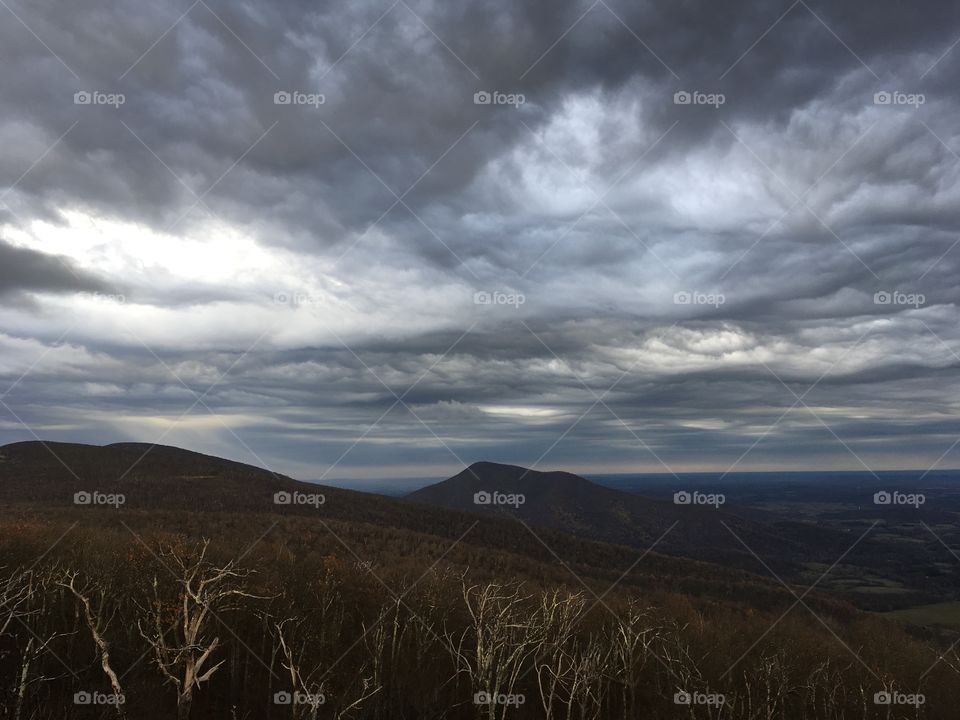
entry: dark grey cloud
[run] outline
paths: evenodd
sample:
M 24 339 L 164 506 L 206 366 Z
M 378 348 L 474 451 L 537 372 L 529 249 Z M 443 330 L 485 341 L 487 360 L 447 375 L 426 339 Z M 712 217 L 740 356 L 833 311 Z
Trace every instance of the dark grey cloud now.
M 38 433 L 95 441 L 155 438 L 273 464 L 298 476 L 419 472 L 483 458 L 589 467 L 728 467 L 754 444 L 747 465 L 900 466 L 933 464 L 953 443 L 958 340 L 956 316 L 960 221 L 960 138 L 955 128 L 960 23 L 950 3 L 927 4 L 921 12 L 890 0 L 864 8 L 856 3 L 708 3 L 540 2 L 288 4 L 258 7 L 216 1 L 148 8 L 128 0 L 83 0 L 69 8 L 45 1 L 11 4 L 0 27 L 0 224 L 13 245 L 0 245 L 0 291 L 15 298 L 0 311 L 1 376 L 16 381 L 10 405 Z M 474 104 L 481 91 L 523 94 L 520 106 Z M 317 105 L 275 104 L 277 92 L 323 94 Z M 723 95 L 719 106 L 675 103 L 680 92 Z M 75 104 L 76 92 L 122 95 L 122 102 Z M 0 426 L 14 440 L 27 432 L 11 413 Z M 924 98 L 914 104 L 876 102 L 882 92 Z M 172 425 L 207 389 L 205 401 Z
M 101 279 L 90 273 L 77 269 L 70 260 L 64 257 L 35 251 L 28 248 L 14 246 L 0 239 L 0 295 L 5 296 L 27 292 L 60 293 L 93 292 L 106 292 L 109 286 Z
M 187 7 L 141 14 L 131 4 L 94 2 L 68 19 L 54 5 L 31 6 L 25 18 L 78 76 L 74 77 L 16 23 L 6 26 L 14 65 L 6 88 L 20 118 L 58 137 L 75 119 L 82 121 L 64 140 L 63 164 L 50 162 L 23 181 L 22 192 L 43 196 L 70 183 L 75 198 L 173 222 L 242 154 L 245 163 L 212 189 L 207 202 L 249 222 L 278 208 L 286 224 L 321 246 L 337 241 L 344 230 L 360 232 L 395 199 L 360 163 L 350 148 L 397 193 L 402 193 L 476 120 L 481 125 L 423 180 L 407 201 L 421 213 L 436 205 L 462 213 L 474 198 L 464 192 L 488 162 L 525 138 L 528 129 L 547 123 L 570 94 L 595 89 L 612 97 L 624 93 L 639 100 L 635 121 L 661 131 L 680 120 L 675 132 L 660 149 L 685 154 L 698 142 L 732 142 L 710 110 L 676 107 L 669 101 L 676 88 L 720 89 L 730 98 L 722 116 L 729 123 L 750 119 L 786 125 L 793 110 L 836 86 L 839 74 L 863 74 L 862 100 L 868 99 L 876 82 L 853 53 L 885 75 L 898 70 L 918 49 L 944 47 L 950 39 L 945 9 L 909 19 L 896 4 L 877 8 L 866 32 L 858 13 L 798 5 L 723 78 L 719 78 L 780 14 L 748 3 L 721 11 L 698 4 L 673 8 L 596 5 L 557 45 L 553 45 L 587 8 L 578 3 L 476 4 L 469 12 L 412 4 L 366 4 L 324 12 L 296 5 L 254 13 L 228 4 L 197 5 L 140 60 Z M 492 112 L 469 102 L 476 88 L 523 92 L 530 102 L 518 113 Z M 74 107 L 69 99 L 78 87 L 126 93 L 126 103 L 116 111 Z M 277 88 L 324 92 L 328 101 L 314 113 L 272 104 Z M 402 207 L 386 220 L 409 240 L 423 231 Z M 117 121 L 122 120 L 185 181 L 182 185 Z M 34 79 L 40 63 L 52 77 L 39 93 Z M 249 146 L 275 122 L 279 125 L 251 151 Z M 424 243 L 420 249 L 430 260 L 437 243 Z

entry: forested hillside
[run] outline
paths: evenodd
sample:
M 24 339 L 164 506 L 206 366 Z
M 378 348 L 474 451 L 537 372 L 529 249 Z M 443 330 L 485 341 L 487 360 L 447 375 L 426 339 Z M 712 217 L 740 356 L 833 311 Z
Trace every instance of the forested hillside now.
M 279 480 L 266 472 L 178 451 L 166 453 L 163 465 L 144 465 L 137 480 L 112 486 L 107 460 L 72 463 L 82 482 L 95 481 L 105 494 L 154 482 L 151 502 L 106 505 L 45 502 L 43 494 L 60 484 L 77 491 L 51 464 L 38 469 L 9 447 L 4 448 L 3 509 L 0 515 L 0 673 L 5 717 L 14 718 L 388 718 L 831 718 L 941 717 L 960 700 L 955 651 L 936 663 L 949 644 L 945 637 L 911 635 L 899 623 L 860 611 L 840 600 L 743 571 L 592 541 L 503 519 L 336 491 L 314 506 L 261 504 L 249 509 L 233 490 L 271 496 Z M 176 472 L 175 488 L 190 481 L 201 496 L 222 498 L 209 509 L 193 508 L 163 487 L 165 472 Z M 318 489 L 294 483 L 288 492 Z

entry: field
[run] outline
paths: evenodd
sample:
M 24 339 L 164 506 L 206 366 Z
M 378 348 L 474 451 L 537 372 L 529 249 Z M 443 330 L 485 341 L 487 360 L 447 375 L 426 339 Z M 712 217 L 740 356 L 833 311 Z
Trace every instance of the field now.
M 891 612 L 886 615 L 913 624 L 945 627 L 960 630 L 960 602 L 945 602 L 905 609 Z

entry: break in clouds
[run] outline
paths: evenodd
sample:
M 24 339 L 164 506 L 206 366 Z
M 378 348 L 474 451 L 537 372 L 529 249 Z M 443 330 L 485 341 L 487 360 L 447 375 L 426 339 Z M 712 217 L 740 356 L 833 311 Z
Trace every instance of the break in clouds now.
M 0 351 L 2 440 L 159 441 L 252 462 L 305 478 L 440 475 L 482 458 L 585 471 L 793 468 L 922 468 L 956 465 L 960 227 L 959 24 L 952 4 L 828 3 L 427 2 L 253 5 L 201 0 L 176 6 L 81 0 L 66 14 L 58 3 L 17 1 L 0 6 Z

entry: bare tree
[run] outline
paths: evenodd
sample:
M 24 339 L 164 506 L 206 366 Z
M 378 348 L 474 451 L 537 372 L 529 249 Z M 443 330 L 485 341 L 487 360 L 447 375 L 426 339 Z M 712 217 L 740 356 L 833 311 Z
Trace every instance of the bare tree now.
M 577 707 L 579 720 L 597 720 L 601 717 L 606 690 L 606 680 L 612 667 L 610 647 L 596 637 L 591 637 L 585 641 L 577 643 L 572 653 L 571 670 L 568 687 L 568 707 L 567 716 L 568 720 L 573 717 L 573 708 Z
M 18 569 L 8 574 L 0 583 L 0 636 L 7 634 L 12 624 L 30 613 L 29 606 L 29 601 L 34 590 L 32 579 L 32 575 L 29 571 L 23 572 Z
M 669 629 L 655 619 L 652 609 L 644 607 L 635 599 L 631 599 L 624 612 L 618 614 L 611 630 L 610 643 L 615 680 L 621 684 L 621 698 L 624 718 L 634 718 L 640 710 L 638 702 L 638 689 L 641 683 L 641 675 L 651 663 L 661 664 L 670 654 L 663 651 L 669 642 Z M 682 657 L 682 653 L 675 653 L 673 657 Z
M 161 551 L 161 558 L 169 560 L 179 588 L 172 603 L 163 597 L 158 580 L 154 578 L 150 596 L 141 608 L 142 616 L 137 628 L 153 649 L 155 664 L 177 691 L 177 719 L 189 719 L 195 689 L 210 679 L 226 659 L 211 663 L 220 643 L 219 636 L 211 635 L 211 626 L 219 613 L 234 609 L 238 598 L 260 598 L 242 590 L 242 582 L 249 574 L 239 569 L 234 561 L 219 566 L 206 559 L 210 540 L 203 540 L 198 552 L 182 553 L 170 548 Z
M 111 665 L 110 656 L 110 646 L 105 636 L 106 631 L 116 612 L 116 608 L 108 614 L 106 610 L 109 589 L 105 584 L 96 585 L 92 582 L 78 583 L 78 571 L 66 571 L 56 584 L 70 591 L 81 608 L 84 620 L 97 649 L 103 671 L 110 683 L 114 695 L 117 700 L 114 705 L 118 717 L 125 718 L 123 690 L 118 676 Z
M 38 674 L 34 671 L 41 658 L 52 651 L 50 646 L 56 639 L 71 634 L 58 631 L 41 620 L 50 616 L 46 606 L 48 600 L 47 591 L 50 578 L 48 574 L 31 569 L 17 570 L 7 576 L 0 585 L 0 636 L 13 634 L 13 629 L 18 626 L 26 631 L 26 641 L 18 655 L 17 675 L 14 682 L 12 719 L 20 720 L 26 702 L 29 689 L 33 684 L 56 680 L 66 676 L 70 671 L 56 675 Z
M 804 710 L 815 716 L 820 717 L 840 718 L 844 717 L 844 698 L 848 695 L 847 680 L 851 665 L 842 667 L 828 657 L 811 670 L 806 681 L 800 688 L 807 706 Z
M 310 652 L 309 643 L 305 634 L 301 634 L 298 640 L 293 639 L 299 620 L 291 617 L 272 624 L 272 632 L 275 638 L 278 650 L 282 657 L 281 664 L 288 673 L 294 694 L 301 693 L 308 698 L 307 702 L 301 703 L 294 697 L 291 707 L 293 720 L 301 720 L 305 718 L 315 720 L 324 697 L 324 683 L 318 678 L 321 668 L 321 664 L 316 654 Z
M 36 591 L 31 572 L 18 569 L 6 575 L 0 586 L 0 636 L 7 635 L 15 624 L 19 625 L 24 623 L 24 619 L 37 611 L 30 607 Z M 19 670 L 14 683 L 13 693 L 15 698 L 13 717 L 19 720 L 28 684 L 30 665 L 34 656 L 35 638 L 29 637 L 20 658 Z
M 372 681 L 376 686 L 386 688 L 387 701 L 393 696 L 397 681 L 398 670 L 404 663 L 403 652 L 407 635 L 411 632 L 411 623 L 402 621 L 402 597 L 396 597 L 388 601 L 378 618 L 369 627 L 366 622 L 362 622 L 364 644 L 371 662 Z M 413 648 L 419 653 L 421 646 L 418 642 Z
M 546 635 L 544 643 L 534 664 L 536 672 L 541 700 L 547 717 L 557 717 L 559 704 L 570 700 L 568 690 L 576 662 L 570 647 L 574 628 L 581 618 L 584 608 L 583 594 L 562 596 L 557 590 L 553 594 L 543 594 L 541 599 L 540 620 L 544 626 Z
M 281 664 L 288 673 L 294 692 L 291 702 L 291 712 L 293 720 L 316 720 L 321 707 L 327 704 L 330 684 L 321 672 L 324 664 L 309 633 L 296 632 L 302 620 L 295 618 L 288 618 L 272 624 L 272 632 L 276 640 L 278 650 L 282 657 Z M 376 676 L 364 677 L 368 667 L 365 663 L 360 669 L 355 681 L 339 692 L 330 712 L 336 720 L 348 718 L 353 711 L 357 710 L 370 698 L 380 692 L 382 686 Z
M 761 655 L 758 664 L 743 674 L 745 691 L 744 690 L 745 717 L 766 720 L 781 717 L 786 700 L 791 687 L 788 665 L 785 652 Z
M 365 666 L 360 669 L 356 681 L 347 692 L 342 693 L 341 705 L 334 709 L 334 720 L 345 720 L 351 717 L 354 712 L 359 710 L 370 698 L 380 692 L 382 686 L 375 684 L 371 677 L 364 677 L 366 668 Z
M 449 647 L 460 670 L 467 673 L 474 692 L 484 693 L 491 699 L 504 695 L 514 695 L 517 682 L 524 666 L 535 654 L 544 641 L 545 629 L 530 606 L 532 596 L 523 594 L 521 583 L 480 585 L 468 586 L 464 581 L 462 594 L 470 619 L 470 625 L 457 638 L 448 634 Z M 505 717 L 511 707 L 495 702 L 489 702 L 482 713 L 490 720 Z

